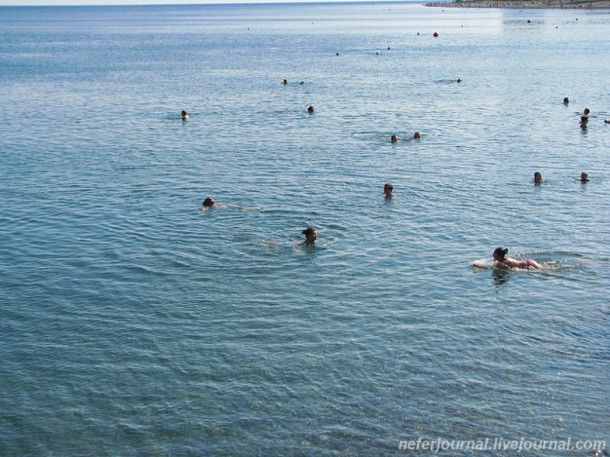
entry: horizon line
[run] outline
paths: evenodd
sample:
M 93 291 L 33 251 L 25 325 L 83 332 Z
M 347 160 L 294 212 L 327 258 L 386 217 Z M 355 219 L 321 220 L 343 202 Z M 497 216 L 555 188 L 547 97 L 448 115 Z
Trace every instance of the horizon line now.
M 157 2 L 149 0 L 95 0 L 90 3 L 84 0 L 61 1 L 57 3 L 53 2 L 38 2 L 24 5 L 22 0 L 17 0 L 13 3 L 0 3 L 0 7 L 54 7 L 77 6 L 165 6 L 210 5 L 223 5 L 230 4 L 237 5 L 242 4 L 246 5 L 265 4 L 316 4 L 351 3 L 366 3 L 411 4 L 426 3 L 426 0 L 317 0 L 215 0 L 207 1 L 195 0 L 191 1 L 185 0 L 180 0 L 176 2 L 169 0 L 160 0 Z

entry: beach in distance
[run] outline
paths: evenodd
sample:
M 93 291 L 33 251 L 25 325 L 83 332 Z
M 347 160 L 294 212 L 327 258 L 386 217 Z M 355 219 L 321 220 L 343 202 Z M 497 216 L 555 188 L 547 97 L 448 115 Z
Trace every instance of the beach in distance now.
M 501 0 L 492 1 L 484 0 L 457 0 L 452 2 L 435 2 L 427 3 L 426 6 L 443 7 L 472 8 L 500 8 L 523 9 L 610 9 L 610 1 L 606 0 L 592 1 L 587 1 L 577 0 L 573 1 L 555 0 L 542 0 L 544 1 L 532 0 L 519 1 Z
M 0 456 L 408 456 L 436 454 L 455 457 L 483 456 L 604 457 L 609 444 L 610 297 L 610 90 L 610 10 L 581 8 L 432 8 L 409 2 L 315 3 L 113 6 L 1 7 L 0 20 Z

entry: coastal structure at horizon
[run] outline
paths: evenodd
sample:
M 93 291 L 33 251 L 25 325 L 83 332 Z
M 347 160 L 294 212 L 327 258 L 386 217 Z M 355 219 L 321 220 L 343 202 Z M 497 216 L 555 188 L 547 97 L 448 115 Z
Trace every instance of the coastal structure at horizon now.
M 479 8 L 488 8 L 529 9 L 610 9 L 610 0 L 604 0 L 586 1 L 580 0 L 569 1 L 561 0 L 473 0 L 456 0 L 449 2 L 440 1 L 426 3 L 426 6 L 439 7 Z

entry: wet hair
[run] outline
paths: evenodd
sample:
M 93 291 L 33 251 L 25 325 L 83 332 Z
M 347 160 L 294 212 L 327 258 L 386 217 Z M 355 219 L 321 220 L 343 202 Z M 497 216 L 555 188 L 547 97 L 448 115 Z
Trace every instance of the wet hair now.
M 308 237 L 314 233 L 315 233 L 315 228 L 311 227 L 307 227 L 309 228 L 302 230 L 302 234 L 303 234 L 307 237 Z
M 534 182 L 536 182 L 537 183 L 542 181 L 542 176 L 540 172 L 535 172 L 534 175 Z
M 499 247 L 494 250 L 493 256 L 498 258 L 501 260 L 503 260 L 508 252 L 508 249 L 506 248 Z
M 214 206 L 215 203 L 213 198 L 211 197 L 207 197 L 203 202 L 203 206 L 206 207 L 210 207 Z
M 310 113 L 310 114 L 314 112 L 314 108 L 313 106 L 309 106 L 308 109 L 308 113 Z
M 384 190 L 387 189 L 389 189 L 391 192 L 393 189 L 393 185 L 389 182 L 384 185 Z
M 421 136 L 420 132 L 415 132 L 414 135 L 414 137 L 412 138 L 416 139 L 420 139 L 421 137 Z
M 590 114 L 590 110 L 587 108 L 585 108 L 583 112 L 584 115 L 586 116 Z
M 569 98 L 567 97 L 565 97 L 563 101 L 564 104 L 567 105 L 569 104 Z
M 396 135 L 392 135 L 391 138 L 391 142 L 394 143 L 398 141 L 397 137 Z
M 182 116 L 186 116 L 187 114 L 188 113 L 184 110 L 182 110 L 181 114 Z

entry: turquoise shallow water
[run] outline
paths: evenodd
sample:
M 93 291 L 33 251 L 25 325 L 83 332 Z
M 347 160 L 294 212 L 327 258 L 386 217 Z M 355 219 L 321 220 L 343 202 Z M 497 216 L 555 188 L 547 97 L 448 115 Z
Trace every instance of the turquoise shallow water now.
M 400 439 L 561 439 L 609 441 L 609 237 L 610 143 L 608 73 L 610 15 L 606 12 L 435 9 L 415 4 L 368 4 L 51 8 L 3 8 L 0 17 L 0 198 L 0 335 L 0 455 L 405 455 Z M 517 256 L 536 258 L 550 267 L 542 272 L 499 272 L 471 267 L 501 245 Z M 315 248 L 297 249 L 301 230 L 312 224 L 320 236 Z M 201 212 L 201 200 L 210 195 L 227 207 Z M 586 106 L 593 112 L 587 131 L 579 129 L 579 116 Z M 593 455 L 593 451 L 571 450 L 523 455 Z M 387 202 L 380 191 L 389 180 L 398 196 Z M 543 186 L 532 185 L 534 170 L 544 174 Z M 592 182 L 579 184 L 580 171 L 588 171 Z M 179 119 L 182 108 L 191 114 L 188 123 Z M 420 130 L 421 141 L 404 140 Z M 444 455 L 473 455 L 462 449 Z

